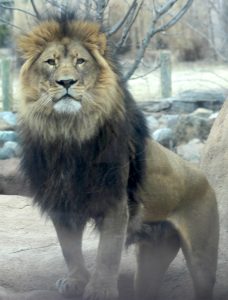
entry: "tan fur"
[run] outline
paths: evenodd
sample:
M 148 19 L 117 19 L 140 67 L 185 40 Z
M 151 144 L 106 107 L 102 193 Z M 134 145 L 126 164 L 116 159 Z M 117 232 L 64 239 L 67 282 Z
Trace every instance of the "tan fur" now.
M 196 299 L 212 299 L 212 293 L 217 265 L 218 238 L 219 234 L 218 223 L 218 212 L 215 194 L 208 182 L 204 174 L 198 168 L 183 160 L 178 156 L 152 140 L 148 140 L 147 147 L 146 162 L 146 174 L 143 182 L 138 192 L 138 196 L 143 202 L 142 214 L 144 222 L 167 221 L 173 226 L 173 230 L 159 242 L 151 243 L 142 242 L 138 244 L 138 271 L 135 278 L 135 288 L 139 299 L 155 299 L 157 295 L 164 273 L 180 248 L 182 248 L 194 283 Z
M 87 22 L 74 22 L 70 25 L 72 37 L 77 36 L 76 40 L 61 34 L 61 29 L 58 23 L 52 21 L 42 23 L 30 33 L 20 39 L 19 43 L 20 49 L 26 59 L 20 74 L 23 98 L 21 113 L 22 119 L 33 133 L 42 136 L 46 142 L 54 141 L 58 138 L 68 140 L 72 138 L 80 142 L 90 139 L 106 120 L 113 120 L 117 115 L 120 120 L 124 115 L 123 95 L 118 83 L 118 79 L 106 54 L 106 37 L 100 30 L 99 25 Z M 208 300 L 212 298 L 212 293 L 215 277 L 217 257 L 218 231 L 218 219 L 215 195 L 202 172 L 181 159 L 173 153 L 152 141 L 148 139 L 146 149 L 146 171 L 144 179 L 138 190 L 137 197 L 142 200 L 142 209 L 133 223 L 167 221 L 172 225 L 172 230 L 155 243 L 151 241 L 143 241 L 138 243 L 138 268 L 135 278 L 135 290 L 138 298 L 150 300 L 155 299 L 164 273 L 181 247 L 185 255 L 193 280 L 197 299 Z M 82 294 L 85 288 L 84 296 L 89 299 L 106 299 L 117 296 L 117 279 L 119 262 L 127 225 L 128 217 L 125 205 L 127 195 L 115 212 L 111 210 L 104 220 L 106 227 L 101 233 L 101 238 L 97 258 L 97 271 L 87 284 L 89 276 L 85 268 L 81 250 L 81 241 L 83 228 L 77 231 L 66 232 L 55 223 L 56 229 L 69 270 L 68 277 L 58 282 L 60 292 L 67 295 Z M 82 105 L 75 119 L 75 113 L 60 122 L 61 117 L 54 109 L 55 100 L 61 98 L 62 88 L 58 83 L 67 78 L 77 81 L 76 88 L 72 87 L 73 101 L 77 101 Z M 89 66 L 87 71 L 86 64 L 77 67 L 77 58 L 85 57 Z M 56 62 L 54 66 L 46 63 L 50 58 Z M 130 148 L 134 154 L 134 144 L 131 140 Z M 68 54 L 65 58 L 64 54 L 66 47 Z M 109 261 L 109 268 L 103 263 Z M 53 76 L 44 76 L 47 72 Z

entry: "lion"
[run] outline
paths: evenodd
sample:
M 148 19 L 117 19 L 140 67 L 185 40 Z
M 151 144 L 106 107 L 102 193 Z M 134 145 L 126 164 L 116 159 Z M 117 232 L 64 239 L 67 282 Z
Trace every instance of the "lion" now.
M 112 52 L 112 46 L 102 26 L 98 23 L 67 15 L 59 17 L 52 16 L 42 20 L 30 31 L 19 38 L 19 48 L 25 60 L 20 73 L 20 79 L 22 90 L 19 125 L 22 148 L 21 169 L 25 177 L 29 180 L 35 203 L 52 221 L 56 231 L 68 269 L 68 275 L 56 283 L 60 293 L 66 296 L 79 296 L 85 299 L 118 299 L 118 277 L 122 251 L 125 244 L 135 243 L 137 250 L 137 269 L 134 281 L 135 294 L 137 299 L 153 300 L 157 297 L 164 273 L 181 248 L 184 254 L 193 281 L 196 299 L 212 300 L 216 274 L 218 239 L 218 214 L 215 194 L 204 175 L 201 171 L 151 139 L 144 116 L 137 106 L 125 84 L 117 61 Z M 82 241 L 84 228 L 89 220 L 93 220 L 100 233 L 100 237 L 94 272 L 91 276 L 86 268 L 82 250 Z

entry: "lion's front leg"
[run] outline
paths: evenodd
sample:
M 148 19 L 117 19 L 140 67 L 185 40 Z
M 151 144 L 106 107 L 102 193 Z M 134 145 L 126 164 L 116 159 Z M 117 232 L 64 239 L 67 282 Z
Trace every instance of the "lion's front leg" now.
M 86 287 L 84 294 L 84 299 L 91 300 L 95 299 L 98 300 L 114 299 L 118 298 L 118 280 L 119 268 L 123 246 L 125 241 L 127 224 L 128 222 L 128 213 L 127 202 L 125 198 L 116 208 L 108 213 L 105 217 L 102 226 L 100 234 L 100 240 L 97 254 L 95 271 L 89 282 Z
M 85 287 L 89 280 L 89 273 L 86 269 L 82 252 L 82 237 L 84 226 L 82 226 L 75 228 L 67 228 L 60 225 L 53 218 L 53 223 L 55 227 L 57 234 L 62 250 L 68 269 L 68 275 L 64 278 L 58 280 L 56 284 L 58 289 L 60 293 L 68 297 L 78 295 L 82 295 Z

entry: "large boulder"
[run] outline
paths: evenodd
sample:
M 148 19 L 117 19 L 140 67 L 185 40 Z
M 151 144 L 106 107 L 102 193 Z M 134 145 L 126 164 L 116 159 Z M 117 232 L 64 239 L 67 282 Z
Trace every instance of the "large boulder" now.
M 220 216 L 220 236 L 219 259 L 218 270 L 217 289 L 221 294 L 222 299 L 228 299 L 228 288 L 227 284 L 228 270 L 228 204 L 228 116 L 228 101 L 225 102 L 213 126 L 205 146 L 202 157 L 201 166 L 205 172 L 211 184 L 215 190 L 217 196 L 219 212 Z

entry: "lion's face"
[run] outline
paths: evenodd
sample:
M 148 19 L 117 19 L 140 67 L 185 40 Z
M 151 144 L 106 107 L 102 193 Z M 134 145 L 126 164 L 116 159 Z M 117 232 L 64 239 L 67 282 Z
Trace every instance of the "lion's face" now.
M 81 140 L 91 137 L 103 123 L 114 115 L 117 117 L 123 113 L 122 93 L 118 83 L 117 74 L 112 70 L 112 65 L 105 56 L 107 44 L 105 35 L 100 30 L 96 24 L 84 22 L 73 22 L 68 24 L 64 31 L 61 24 L 59 24 L 55 21 L 48 21 L 41 24 L 28 34 L 21 37 L 19 46 L 26 60 L 22 67 L 20 75 L 22 90 L 22 98 L 21 113 L 24 122 L 26 122 L 32 130 L 36 130 L 49 138 L 59 135 L 63 135 L 67 137 L 73 134 L 76 138 Z
M 53 42 L 48 45 L 31 67 L 30 74 L 31 77 L 35 77 L 38 97 L 35 100 L 36 104 L 41 106 L 49 111 L 55 110 L 58 113 L 75 113 L 80 110 L 83 100 L 87 101 L 90 94 L 94 88 L 99 74 L 99 67 L 95 60 L 85 47 L 83 47 L 79 42 L 66 40 L 61 43 Z

